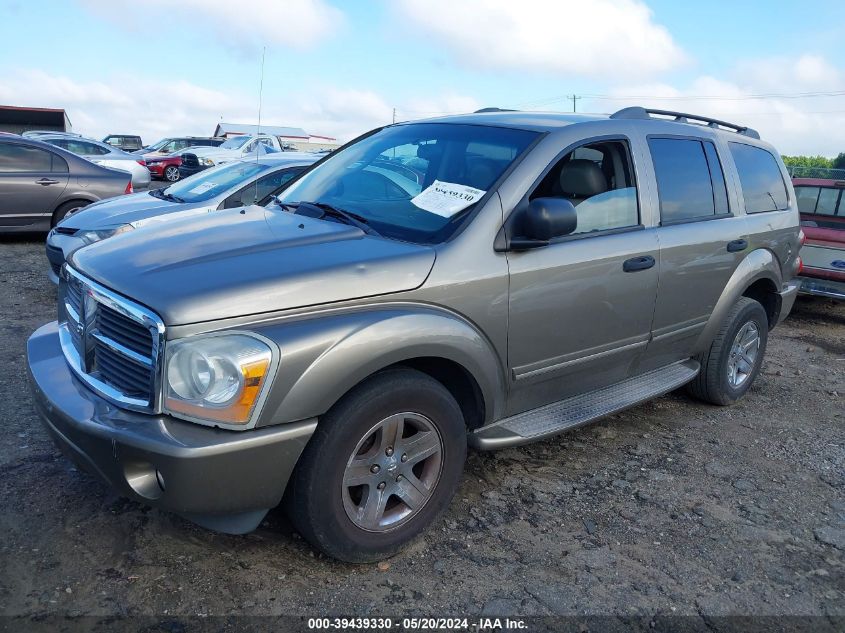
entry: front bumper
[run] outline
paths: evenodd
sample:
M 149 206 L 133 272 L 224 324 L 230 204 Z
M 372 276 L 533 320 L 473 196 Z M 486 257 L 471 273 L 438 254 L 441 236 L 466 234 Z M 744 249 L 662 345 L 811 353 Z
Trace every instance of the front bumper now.
M 156 178 L 163 178 L 163 172 L 166 166 L 165 164 L 150 165 L 148 162 L 147 167 L 148 171 L 149 170 L 151 177 Z
M 268 510 L 279 503 L 298 459 L 316 426 L 315 420 L 245 431 L 227 431 L 184 422 L 165 415 L 149 415 L 122 410 L 96 395 L 72 375 L 60 348 L 57 322 L 40 327 L 30 338 L 27 345 L 29 373 L 36 409 L 52 438 L 65 454 L 80 467 L 100 477 L 123 495 L 140 502 L 175 512 L 200 525 L 227 533 L 244 533 L 256 528 Z
M 832 298 L 841 300 L 845 300 L 845 282 L 836 280 L 800 276 L 802 277 L 797 278 L 801 281 L 800 292 L 802 294 Z
M 186 178 L 190 176 L 205 170 L 208 169 L 208 166 L 201 165 L 195 166 L 185 166 L 184 164 L 179 166 L 180 178 Z

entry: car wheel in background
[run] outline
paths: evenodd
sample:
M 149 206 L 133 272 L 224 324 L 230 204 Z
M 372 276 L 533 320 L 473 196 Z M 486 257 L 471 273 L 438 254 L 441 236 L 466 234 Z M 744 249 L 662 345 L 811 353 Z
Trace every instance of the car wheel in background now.
M 180 175 L 178 167 L 170 165 L 166 167 L 164 171 L 164 179 L 170 182 L 175 182 L 180 179 Z
M 53 215 L 51 223 L 51 227 L 53 227 L 65 218 L 74 214 L 91 203 L 89 201 L 81 200 L 76 200 L 64 203 L 57 208 Z
M 321 419 L 299 462 L 285 498 L 287 513 L 300 534 L 313 545 L 332 557 L 349 562 L 369 562 L 382 559 L 395 553 L 425 530 L 448 506 L 459 484 L 466 456 L 466 428 L 460 408 L 454 398 L 442 384 L 425 374 L 411 369 L 401 368 L 384 371 L 368 379 L 345 396 Z
M 697 398 L 713 404 L 724 405 L 732 404 L 742 397 L 752 384 L 759 373 L 765 352 L 769 327 L 767 314 L 760 303 L 747 297 L 741 297 L 730 311 L 709 348 L 697 357 L 701 365 L 700 373 L 688 386 L 688 391 Z

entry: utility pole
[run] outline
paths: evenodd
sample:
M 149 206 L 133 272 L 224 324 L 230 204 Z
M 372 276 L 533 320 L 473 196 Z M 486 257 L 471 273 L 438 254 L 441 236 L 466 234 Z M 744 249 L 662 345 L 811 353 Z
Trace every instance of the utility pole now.
M 393 124 L 397 123 L 396 122 L 396 109 L 394 106 L 393 111 Z
M 581 97 L 574 94 L 573 95 L 569 95 L 565 98 L 573 100 L 572 101 L 572 112 L 575 113 L 576 111 L 576 101 L 581 99 Z

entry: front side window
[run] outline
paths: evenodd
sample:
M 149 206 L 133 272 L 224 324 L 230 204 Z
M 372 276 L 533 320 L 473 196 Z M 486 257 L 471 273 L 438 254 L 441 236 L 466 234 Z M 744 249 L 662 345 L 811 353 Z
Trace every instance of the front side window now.
M 567 199 L 575 206 L 577 214 L 577 225 L 573 234 L 577 234 L 638 226 L 639 220 L 637 190 L 627 142 L 619 140 L 594 143 L 580 147 L 568 153 L 556 163 L 532 193 L 530 199 L 545 197 L 559 197 Z
M 304 168 L 297 167 L 277 171 L 262 177 L 226 199 L 223 208 L 232 208 L 254 204 L 266 204 L 269 200 L 269 196 L 280 192 L 283 187 L 298 173 Z
M 648 142 L 657 180 L 660 205 L 661 223 L 665 224 L 702 219 L 728 213 L 727 195 L 724 178 L 717 153 L 712 143 L 696 139 L 670 138 L 650 138 Z
M 291 205 L 306 202 L 328 205 L 356 215 L 385 237 L 420 243 L 438 243 L 447 239 L 468 216 L 481 198 L 537 137 L 538 133 L 524 130 L 475 125 L 438 123 L 412 123 L 384 128 L 335 153 L 294 183 L 279 196 L 282 201 Z
M 0 146 L 0 172 L 52 172 L 52 157 L 51 153 L 42 149 L 22 145 L 2 143 Z
M 788 209 L 788 193 L 778 163 L 771 153 L 763 149 L 742 143 L 730 142 L 729 146 L 738 171 L 747 213 L 756 213 Z
M 271 167 L 264 164 L 253 162 L 238 162 L 225 164 L 208 169 L 190 178 L 171 185 L 164 190 L 164 194 L 169 195 L 184 202 L 201 202 L 209 200 L 230 190 Z

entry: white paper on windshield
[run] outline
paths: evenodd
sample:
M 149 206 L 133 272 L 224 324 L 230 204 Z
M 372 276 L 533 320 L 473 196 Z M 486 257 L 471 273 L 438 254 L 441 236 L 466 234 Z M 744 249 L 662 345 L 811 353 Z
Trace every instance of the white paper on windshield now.
M 411 200 L 414 205 L 424 210 L 447 218 L 452 216 L 476 202 L 484 195 L 486 191 L 456 183 L 452 183 L 435 180 L 432 184 Z
M 212 189 L 217 186 L 217 183 L 211 182 L 206 182 L 198 185 L 190 190 L 189 189 L 189 193 L 196 194 L 201 194 Z

